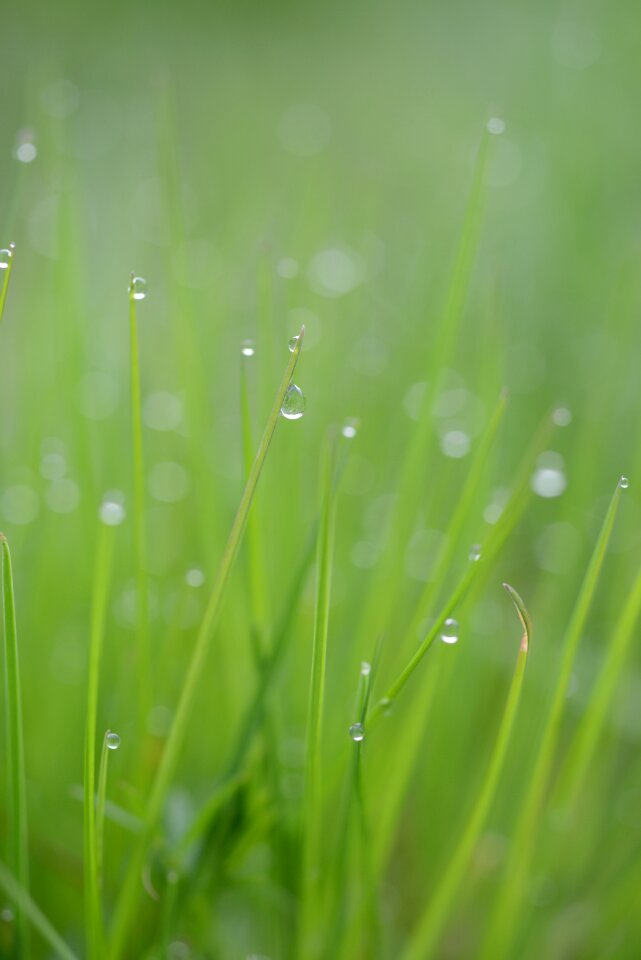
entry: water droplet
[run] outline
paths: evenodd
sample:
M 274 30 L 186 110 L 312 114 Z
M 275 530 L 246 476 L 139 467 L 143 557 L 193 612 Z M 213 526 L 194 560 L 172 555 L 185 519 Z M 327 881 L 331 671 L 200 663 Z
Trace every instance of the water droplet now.
M 480 544 L 473 544 L 470 549 L 469 554 L 469 558 L 471 562 L 476 562 L 481 558 L 482 552 Z
M 362 742 L 364 738 L 365 734 L 363 723 L 357 722 L 352 724 L 349 728 L 349 734 L 351 738 L 354 742 Z
M 441 639 L 444 643 L 452 645 L 458 642 L 459 636 L 459 626 L 458 621 L 452 618 L 449 618 L 445 620 L 441 634 Z
M 300 388 L 294 384 L 290 384 L 284 396 L 281 408 L 281 414 L 285 419 L 292 420 L 298 420 L 303 416 L 305 409 L 305 398 Z
M 255 343 L 251 340 L 247 339 L 242 341 L 240 347 L 241 355 L 245 357 L 253 357 L 255 354 Z
M 120 495 L 116 493 L 115 495 L 105 497 L 99 509 L 99 517 L 101 522 L 108 526 L 119 526 L 124 520 L 126 515 L 124 506 L 120 499 Z
M 185 576 L 185 581 L 188 586 L 195 588 L 202 586 L 205 580 L 204 572 L 198 568 L 193 568 L 188 570 Z
M 7 269 L 10 263 L 12 256 L 12 251 L 10 248 L 0 249 L 0 269 Z
M 116 732 L 108 731 L 105 736 L 105 742 L 107 746 L 110 750 L 117 750 L 119 747 L 121 742 L 120 737 Z
M 627 489 L 629 486 L 629 479 L 625 476 L 621 476 L 619 480 L 619 485 L 621 489 Z
M 572 413 L 567 407 L 558 407 L 553 412 L 552 418 L 555 425 L 563 427 L 568 426 L 572 420 Z
M 352 418 L 348 418 L 342 428 L 341 432 L 343 437 L 349 439 L 353 439 L 357 434 L 359 423 L 358 419 Z
M 361 675 L 365 677 L 370 675 L 371 671 L 371 664 L 366 661 L 362 661 L 361 666 Z
M 488 120 L 487 124 L 487 128 L 488 132 L 494 135 L 500 135 L 504 133 L 506 128 L 505 121 L 497 117 L 493 117 Z
M 389 697 L 385 697 L 380 700 L 380 705 L 384 716 L 390 716 L 392 712 L 393 708 L 393 701 Z
M 295 335 L 289 339 L 288 344 L 288 348 L 291 353 L 293 353 L 295 349 L 298 342 L 299 336 Z
M 132 275 L 129 286 L 129 292 L 131 297 L 135 300 L 142 300 L 146 298 L 147 294 L 147 283 L 145 279 L 141 277 Z

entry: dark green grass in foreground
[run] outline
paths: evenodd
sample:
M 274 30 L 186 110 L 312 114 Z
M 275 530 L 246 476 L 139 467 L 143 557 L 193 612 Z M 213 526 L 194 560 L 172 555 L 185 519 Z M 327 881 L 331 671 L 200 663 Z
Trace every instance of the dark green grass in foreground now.
M 0 142 L 0 274 L 0 528 L 3 532 L 3 724 L 0 736 L 0 957 L 369 959 L 638 958 L 641 949 L 638 803 L 641 796 L 638 618 L 641 608 L 638 401 L 639 308 L 637 164 L 641 135 L 630 119 L 636 109 L 638 20 L 631 5 L 564 12 L 546 3 L 507 11 L 500 3 L 452 10 L 408 4 L 290 12 L 276 5 L 245 12 L 195 4 L 188 17 L 163 4 L 78 13 L 69 2 L 50 20 L 15 7 L 3 22 L 0 51 L 18 94 L 6 98 Z M 293 377 L 307 398 L 303 418 L 279 416 Z M 523 629 L 500 589 L 505 580 Z

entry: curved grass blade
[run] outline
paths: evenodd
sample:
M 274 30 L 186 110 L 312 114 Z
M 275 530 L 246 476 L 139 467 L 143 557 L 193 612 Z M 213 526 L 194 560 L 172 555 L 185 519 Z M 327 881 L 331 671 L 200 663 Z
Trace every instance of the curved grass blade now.
M 134 524 L 134 542 L 136 577 L 136 624 L 138 687 L 139 729 L 142 738 L 151 702 L 150 681 L 149 595 L 145 520 L 144 465 L 141 410 L 141 382 L 136 307 L 136 288 L 134 275 L 132 273 L 129 286 L 130 350 L 131 412 L 133 456 Z
M 550 780 L 569 685 L 578 647 L 594 597 L 619 505 L 622 487 L 620 480 L 613 495 L 590 561 L 562 643 L 562 657 L 551 706 L 545 724 L 542 738 L 525 795 L 518 809 L 517 817 L 504 874 L 481 953 L 482 960 L 502 960 L 513 955 L 513 940 L 523 905 L 525 887 L 539 819 Z
M 504 587 L 512 599 L 523 629 L 516 663 L 504 711 L 486 775 L 480 792 L 474 804 L 453 856 L 449 859 L 444 875 L 440 877 L 433 898 L 429 901 L 407 948 L 402 955 L 403 960 L 426 960 L 433 956 L 448 919 L 492 805 L 503 768 L 518 708 L 532 631 L 528 612 L 519 594 L 509 584 L 503 583 Z
M 152 787 L 147 807 L 146 824 L 141 840 L 135 848 L 118 903 L 113 929 L 112 952 L 114 958 L 123 956 L 130 927 L 133 921 L 140 892 L 139 878 L 148 844 L 158 825 L 168 788 L 175 771 L 186 734 L 198 684 L 203 675 L 212 637 L 224 594 L 240 545 L 254 495 L 277 423 L 285 394 L 291 382 L 298 360 L 304 337 L 304 327 L 301 328 L 297 343 L 287 365 L 269 416 L 227 541 L 197 638 L 164 751 Z
M 5 535 L 0 533 L 3 573 L 2 582 L 4 617 L 5 679 L 6 688 L 9 777 L 9 826 L 10 860 L 19 888 L 29 895 L 28 835 L 23 721 L 15 602 L 10 548 Z M 17 907 L 16 925 L 17 929 L 17 955 L 25 960 L 30 956 L 28 923 L 23 906 L 19 903 Z
M 322 475 L 321 513 L 317 552 L 317 580 L 306 745 L 305 798 L 304 807 L 300 919 L 298 934 L 298 956 L 307 960 L 318 956 L 322 932 L 319 906 L 321 901 L 320 882 L 322 847 L 321 809 L 322 805 L 322 779 L 321 756 L 326 665 L 336 509 L 336 440 L 328 440 Z
M 113 527 L 101 523 L 95 564 L 90 631 L 84 775 L 84 852 L 85 924 L 87 954 L 89 958 L 101 958 L 104 954 L 104 933 L 100 895 L 100 873 L 96 824 L 95 774 L 96 762 L 96 734 L 100 664 L 104 635 L 113 550 Z
M 0 264 L 1 269 L 0 276 L 0 322 L 2 321 L 12 268 L 15 249 L 15 244 L 11 243 L 4 254 L 3 260 Z
M 26 917 L 33 927 L 37 930 L 48 945 L 61 960 L 79 960 L 63 940 L 40 909 L 4 863 L 0 862 L 0 886 L 15 905 L 17 912 Z M 31 955 L 25 954 L 25 958 Z

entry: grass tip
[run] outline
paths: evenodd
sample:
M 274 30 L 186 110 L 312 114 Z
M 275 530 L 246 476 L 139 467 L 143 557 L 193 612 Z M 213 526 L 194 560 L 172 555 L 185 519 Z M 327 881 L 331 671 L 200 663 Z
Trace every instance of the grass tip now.
M 532 631 L 531 621 L 526 607 L 524 602 L 517 591 L 508 582 L 503 582 L 502 585 L 510 597 L 514 605 L 523 628 L 523 635 L 521 641 L 521 649 L 528 652 Z

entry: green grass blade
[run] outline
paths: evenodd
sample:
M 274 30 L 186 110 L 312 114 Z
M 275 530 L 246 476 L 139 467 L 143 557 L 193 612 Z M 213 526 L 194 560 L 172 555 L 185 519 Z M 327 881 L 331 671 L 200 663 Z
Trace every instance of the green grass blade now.
M 575 809 L 587 770 L 593 762 L 601 734 L 629 652 L 632 639 L 637 636 L 636 628 L 641 612 L 641 572 L 639 572 L 614 630 L 612 643 L 608 647 L 605 661 L 601 669 L 587 709 L 584 714 L 566 755 L 556 792 L 555 800 L 561 810 L 570 812 Z
M 16 616 L 11 557 L 8 541 L 4 535 L 0 533 L 0 541 L 2 549 L 3 579 L 4 637 L 6 681 L 7 725 L 9 770 L 10 817 L 9 821 L 10 861 L 20 888 L 28 894 L 29 888 L 28 835 L 23 723 Z M 30 957 L 28 924 L 24 909 L 18 903 L 17 916 L 17 955 L 26 960 Z
M 406 950 L 403 954 L 403 960 L 426 960 L 435 955 L 435 950 L 448 919 L 492 805 L 503 768 L 519 702 L 532 631 L 529 617 L 525 605 L 516 591 L 508 584 L 503 584 L 514 604 L 523 629 L 519 650 L 506 704 L 484 782 L 474 804 L 455 851 L 449 859 L 444 873 L 439 879 L 433 898 L 429 901 Z
M 89 958 L 99 958 L 104 955 L 104 935 L 100 895 L 100 872 L 97 853 L 95 782 L 96 756 L 96 733 L 101 653 L 104 637 L 109 585 L 113 551 L 113 527 L 100 523 L 94 577 L 89 646 L 88 682 L 85 742 L 84 795 L 84 846 L 85 926 L 87 954 Z
M 104 834 L 108 767 L 109 755 L 113 750 L 117 749 L 120 741 L 118 736 L 108 729 L 103 738 L 99 770 L 98 785 L 96 801 L 96 831 L 95 842 L 98 888 L 102 889 L 104 862 Z
M 15 244 L 11 243 L 7 249 L 9 254 L 3 269 L 0 272 L 0 322 L 2 321 L 9 285 L 15 250 Z
M 5 864 L 0 861 L 0 886 L 15 905 L 18 913 L 26 918 L 39 933 L 56 955 L 62 960 L 79 960 L 63 940 L 40 909 Z M 31 958 L 30 954 L 24 956 Z
M 256 663 L 260 665 L 263 655 L 262 645 L 266 619 L 266 594 L 262 546 L 258 518 L 254 509 L 248 519 L 245 539 L 247 558 L 247 572 L 251 639 Z M 245 478 L 249 476 L 253 460 L 254 445 L 252 435 L 248 382 L 248 364 L 253 360 L 253 355 L 246 355 L 241 349 L 240 380 L 240 401 L 242 444 Z
M 485 174 L 490 146 L 488 133 L 484 132 L 479 147 L 457 252 L 450 276 L 443 307 L 438 318 L 434 343 L 430 347 L 425 374 L 427 385 L 418 420 L 400 470 L 397 503 L 390 527 L 389 543 L 372 579 L 371 594 L 378 601 L 366 604 L 357 635 L 367 644 L 387 625 L 403 576 L 398 559 L 411 533 L 417 507 L 424 488 L 424 463 L 430 444 L 430 436 L 433 429 L 432 408 L 440 386 L 442 372 L 450 363 L 460 329 L 463 312 L 468 293 L 480 238 L 484 211 L 485 189 Z
M 414 615 L 407 632 L 405 643 L 416 636 L 428 609 L 431 599 L 438 596 L 446 579 L 452 560 L 459 543 L 462 531 L 475 503 L 481 478 L 507 406 L 508 394 L 503 390 L 484 433 L 467 475 L 463 489 L 447 528 L 447 537 L 443 538 L 442 545 L 435 560 L 432 577 L 426 585 L 416 606 Z
M 144 735 L 146 721 L 151 703 L 150 676 L 149 597 L 145 512 L 145 480 L 141 404 L 141 380 L 134 276 L 132 273 L 129 288 L 130 346 L 131 414 L 133 454 L 134 529 L 134 542 L 136 581 L 136 624 L 139 726 L 141 739 Z
M 166 744 L 152 787 L 147 807 L 146 826 L 142 839 L 134 851 L 118 905 L 113 930 L 113 957 L 122 956 L 126 946 L 130 925 L 134 919 L 137 901 L 140 894 L 139 877 L 148 843 L 158 825 L 167 791 L 175 771 L 186 734 L 197 688 L 203 675 L 212 637 L 224 594 L 240 545 L 254 495 L 277 423 L 285 394 L 291 382 L 298 360 L 304 337 L 302 326 L 296 346 L 288 362 L 264 430 L 223 554 L 199 631 Z
M 561 665 L 556 681 L 552 702 L 545 724 L 542 738 L 524 798 L 519 807 L 504 876 L 490 920 L 482 952 L 483 960 L 501 960 L 512 955 L 512 943 L 523 904 L 526 881 L 535 839 L 537 825 L 550 779 L 569 685 L 578 647 L 594 597 L 619 505 L 622 487 L 618 482 L 593 552 L 562 643 Z
M 322 802 L 322 777 L 321 756 L 326 665 L 336 506 L 336 441 L 329 439 L 325 455 L 322 475 L 321 512 L 317 553 L 317 580 L 306 742 L 305 796 L 304 807 L 300 919 L 298 955 L 306 960 L 319 954 L 322 932 L 319 923 L 320 883 L 322 848 L 321 810 Z

